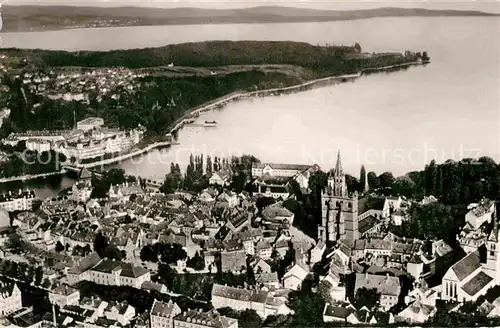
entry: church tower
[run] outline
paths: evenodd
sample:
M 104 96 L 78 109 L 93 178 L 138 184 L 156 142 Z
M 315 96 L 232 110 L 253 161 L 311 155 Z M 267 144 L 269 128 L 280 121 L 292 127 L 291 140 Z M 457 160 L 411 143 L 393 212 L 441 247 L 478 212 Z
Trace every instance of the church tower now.
M 326 190 L 322 191 L 322 224 L 318 228 L 318 238 L 327 241 L 350 240 L 355 240 L 359 239 L 358 222 L 358 196 L 356 192 L 352 195 L 349 195 L 343 170 L 340 152 L 338 152 L 336 165 L 334 170 L 329 172 Z
M 496 216 L 496 210 L 493 215 L 494 227 L 489 236 L 486 243 L 487 253 L 487 261 L 484 269 L 490 276 L 494 278 L 495 284 L 500 284 L 500 234 L 499 225 Z

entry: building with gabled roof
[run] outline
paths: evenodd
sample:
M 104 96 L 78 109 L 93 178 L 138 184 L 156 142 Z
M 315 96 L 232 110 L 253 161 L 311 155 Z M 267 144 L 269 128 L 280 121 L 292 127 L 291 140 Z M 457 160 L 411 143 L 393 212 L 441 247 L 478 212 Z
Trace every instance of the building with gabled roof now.
M 80 293 L 78 289 L 65 284 L 61 284 L 54 287 L 49 293 L 49 300 L 51 304 L 59 305 L 59 307 L 63 307 L 66 305 L 73 305 L 78 304 L 80 297 Z
M 490 223 L 494 215 L 495 209 L 495 202 L 488 199 L 482 199 L 479 203 L 474 205 L 465 216 L 465 221 L 469 224 L 475 229 L 477 229 L 486 222 Z
M 308 165 L 285 164 L 269 163 L 254 163 L 252 166 L 252 177 L 261 177 L 265 175 L 268 175 L 272 177 L 284 178 L 283 177 L 287 178 L 292 177 L 299 173 L 306 171 L 312 168 L 314 166 Z
M 221 264 L 222 272 L 231 272 L 235 273 L 244 272 L 246 269 L 246 251 L 243 249 L 237 249 L 233 251 L 225 251 L 221 252 Z
M 295 290 L 299 290 L 301 287 L 303 282 L 309 274 L 309 267 L 304 263 L 303 254 L 301 254 L 300 250 L 295 250 L 295 260 L 293 264 L 288 268 L 282 278 L 284 287 L 290 289 Z
M 134 266 L 129 263 L 125 263 L 121 262 L 121 270 L 120 274 L 119 281 L 120 286 L 128 286 L 140 289 L 143 283 L 151 280 L 151 276 L 149 270 L 146 269 L 140 266 Z
M 484 294 L 491 287 L 495 285 L 495 279 L 491 272 L 487 270 L 487 267 L 483 267 L 478 250 L 467 255 L 448 269 L 442 280 L 441 291 L 441 299 L 446 300 L 451 300 L 460 302 L 475 301 L 479 296 Z
M 357 311 L 351 304 L 347 303 L 339 302 L 341 303 L 333 303 L 335 304 L 326 303 L 323 312 L 323 322 L 346 322 L 352 324 L 356 324 L 360 323 L 358 319 L 351 316 Z
M 373 274 L 365 273 L 366 274 L 357 273 L 356 276 L 354 293 L 356 294 L 357 291 L 362 288 L 371 289 L 376 289 L 380 294 L 380 304 L 386 311 L 398 303 L 400 292 L 401 294 L 401 287 L 399 278 L 397 277 L 387 275 L 385 276 Z
M 437 311 L 435 306 L 424 304 L 417 300 L 400 312 L 397 315 L 395 319 L 399 322 L 404 322 L 410 324 L 420 324 L 426 322 L 435 315 L 436 311 Z
M 89 272 L 88 270 L 98 264 L 101 260 L 100 256 L 95 252 L 94 252 L 77 261 L 68 271 L 67 276 L 69 284 L 74 285 L 81 281 L 85 280 L 89 280 Z
M 0 281 L 0 317 L 8 315 L 21 309 L 22 307 L 21 291 L 14 282 L 14 284 L 7 284 Z
M 167 303 L 162 302 L 155 300 L 152 306 L 150 313 L 150 328 L 174 328 L 174 317 L 178 315 L 182 312 L 180 308 L 176 303 L 171 300 Z
M 268 291 L 262 290 L 252 290 L 224 285 L 214 284 L 212 290 L 212 304 L 215 309 L 229 307 L 238 311 L 243 311 L 248 309 L 255 310 L 260 317 L 265 318 L 269 315 L 277 315 L 281 314 L 286 315 L 292 312 L 281 298 L 272 296 Z
M 238 321 L 239 320 L 219 315 L 216 311 L 205 312 L 191 310 L 183 312 L 174 318 L 174 327 L 193 328 L 238 328 Z

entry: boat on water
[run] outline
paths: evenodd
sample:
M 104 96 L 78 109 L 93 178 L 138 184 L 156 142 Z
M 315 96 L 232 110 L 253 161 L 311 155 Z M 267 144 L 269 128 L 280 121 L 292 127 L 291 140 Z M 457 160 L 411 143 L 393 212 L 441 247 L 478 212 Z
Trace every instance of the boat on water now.
M 205 121 L 204 123 L 204 127 L 215 127 L 217 124 L 217 122 L 215 121 Z

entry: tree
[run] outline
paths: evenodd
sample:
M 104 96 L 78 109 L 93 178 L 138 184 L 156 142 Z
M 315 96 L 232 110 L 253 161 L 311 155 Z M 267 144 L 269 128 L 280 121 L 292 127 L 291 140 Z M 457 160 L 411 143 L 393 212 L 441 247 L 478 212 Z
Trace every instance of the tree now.
M 170 267 L 170 265 L 164 263 L 160 263 L 158 266 L 158 281 L 166 285 L 169 290 L 171 290 L 173 285 L 174 278 L 176 277 L 177 273 L 175 270 Z
M 187 254 L 180 244 L 167 244 L 157 243 L 154 245 L 159 254 L 161 261 L 165 263 L 174 264 L 179 260 L 184 260 L 187 258 Z
M 16 233 L 13 233 L 8 235 L 8 239 L 6 243 L 6 249 L 10 249 L 12 253 L 19 253 L 23 246 L 23 243 L 20 236 Z
M 60 252 L 65 250 L 65 248 L 63 244 L 59 241 L 58 240 L 55 247 L 55 251 L 58 253 L 60 253 Z
M 404 196 L 409 198 L 413 198 L 416 194 L 417 193 L 417 189 L 415 184 L 409 177 L 405 176 L 406 177 L 400 177 L 396 178 L 393 184 L 392 189 L 392 195 L 396 195 L 395 196 L 399 195 Z
M 369 172 L 367 178 L 368 178 L 368 182 L 371 189 L 375 189 L 379 188 L 380 182 L 378 177 L 375 172 L 371 171 L 373 172 Z
M 43 277 L 43 268 L 40 266 L 39 266 L 35 268 L 35 277 L 34 281 L 36 285 L 40 285 L 42 283 Z
M 49 288 L 51 285 L 51 283 L 49 279 L 47 278 L 46 277 L 43 281 L 42 286 L 45 288 Z
M 354 177 L 348 174 L 346 174 L 345 177 L 346 185 L 349 193 L 351 193 L 360 189 L 360 184 L 357 178 Z
M 391 172 L 384 172 L 379 176 L 380 188 L 385 189 L 391 189 L 395 179 Z
M 368 308 L 370 311 L 376 310 L 380 302 L 380 293 L 375 289 L 368 289 L 363 287 L 363 288 L 358 289 L 355 295 L 354 303 L 355 307 L 359 309 L 363 307 L 364 306 Z
M 255 286 L 256 284 L 256 280 L 251 261 L 251 256 L 247 256 L 246 264 L 246 268 L 247 282 L 250 286 Z
M 359 192 L 364 192 L 369 190 L 365 190 L 365 186 L 367 182 L 366 177 L 366 171 L 364 165 L 362 165 L 360 170 L 359 187 Z
M 108 247 L 109 243 L 106 237 L 100 232 L 96 235 L 96 236 L 94 240 L 94 250 L 101 258 L 105 257 L 104 254 L 104 250 Z
M 121 261 L 123 258 L 121 251 L 115 246 L 113 245 L 109 245 L 104 249 L 103 254 L 103 258 L 107 258 L 112 260 Z
M 210 155 L 208 155 L 206 161 L 206 174 L 209 178 L 212 174 L 213 170 L 213 164 Z
M 354 46 L 355 51 L 359 54 L 360 53 L 362 52 L 362 49 L 359 43 L 357 41 Z
M 141 260 L 143 261 L 152 262 L 156 263 L 158 260 L 158 255 L 156 251 L 152 245 L 146 245 L 141 249 L 140 256 Z
M 425 191 L 426 195 L 435 195 L 436 193 L 437 182 L 438 170 L 435 160 L 433 160 L 428 164 L 430 165 L 426 165 L 424 172 L 425 178 Z
M 187 260 L 186 265 L 188 267 L 190 267 L 194 269 L 195 270 L 200 271 L 205 269 L 205 261 L 203 255 L 200 255 L 198 251 L 196 251 L 195 255 L 191 258 Z
M 322 297 L 325 302 L 332 303 L 332 298 L 330 294 L 330 291 L 332 287 L 333 287 L 331 283 L 325 280 L 323 281 L 321 281 L 318 285 L 318 291 L 319 293 Z
M 248 310 L 248 309 L 241 312 L 238 319 L 238 327 L 241 328 L 258 328 L 262 327 L 262 321 L 261 317 L 257 314 L 255 310 Z
M 454 242 L 456 234 L 464 219 L 461 213 L 454 215 L 450 207 L 437 202 L 428 204 L 422 205 L 416 203 L 411 205 L 410 212 L 410 220 L 403 223 L 402 232 L 405 237 L 416 238 L 425 240 L 432 239 L 443 239 L 447 242 L 450 243 Z

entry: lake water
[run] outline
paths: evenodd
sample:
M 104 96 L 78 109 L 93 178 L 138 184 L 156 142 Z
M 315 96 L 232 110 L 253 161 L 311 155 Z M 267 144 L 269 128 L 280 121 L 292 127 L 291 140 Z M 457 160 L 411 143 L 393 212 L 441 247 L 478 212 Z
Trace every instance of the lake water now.
M 297 94 L 235 102 L 221 110 L 203 115 L 198 120 L 217 120 L 217 128 L 186 128 L 179 133 L 180 146 L 154 151 L 148 155 L 119 164 L 129 173 L 157 179 L 162 178 L 167 173 L 171 160 L 185 166 L 191 152 L 223 156 L 252 153 L 263 161 L 305 164 L 317 163 L 325 168 L 333 168 L 338 148 L 342 152 L 345 171 L 357 176 L 361 164 L 376 172 L 391 171 L 398 176 L 412 170 L 420 170 L 432 159 L 442 162 L 449 158 L 489 156 L 499 161 L 499 138 L 500 42 L 498 37 L 499 19 L 482 17 L 452 18 L 385 18 L 353 21 L 322 23 L 136 27 L 72 30 L 32 33 L 2 33 L 3 47 L 12 47 L 79 50 L 102 50 L 160 46 L 171 43 L 190 42 L 219 39 L 242 40 L 288 40 L 308 42 L 314 44 L 353 44 L 358 41 L 366 52 L 427 50 L 432 60 L 430 65 L 387 74 L 364 76 L 355 82 L 320 88 Z

